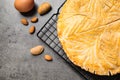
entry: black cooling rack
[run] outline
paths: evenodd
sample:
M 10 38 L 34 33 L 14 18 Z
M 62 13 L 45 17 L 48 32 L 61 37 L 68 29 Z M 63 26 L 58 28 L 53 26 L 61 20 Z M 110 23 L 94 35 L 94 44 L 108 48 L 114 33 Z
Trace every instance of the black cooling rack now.
M 83 77 L 83 80 L 120 80 L 120 74 L 113 76 L 108 76 L 110 77 L 106 76 L 100 76 L 92 74 L 86 71 L 81 69 L 81 68 L 74 65 L 68 58 L 62 48 L 58 38 L 57 35 L 57 31 L 56 27 L 58 15 L 59 15 L 59 11 L 62 6 L 65 2 L 59 7 L 59 8 L 57 13 L 52 15 L 42 28 L 41 28 L 37 34 L 37 37 L 43 41 L 45 43 L 54 51 L 64 60 L 75 70 L 76 70 L 76 73 L 77 71 L 82 79 Z

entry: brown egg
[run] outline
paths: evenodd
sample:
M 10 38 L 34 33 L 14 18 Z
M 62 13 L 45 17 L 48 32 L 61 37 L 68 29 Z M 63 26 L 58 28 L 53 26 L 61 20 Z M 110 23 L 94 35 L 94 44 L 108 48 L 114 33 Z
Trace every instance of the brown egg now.
M 28 12 L 33 9 L 34 5 L 34 0 L 15 0 L 14 5 L 16 9 L 20 12 Z

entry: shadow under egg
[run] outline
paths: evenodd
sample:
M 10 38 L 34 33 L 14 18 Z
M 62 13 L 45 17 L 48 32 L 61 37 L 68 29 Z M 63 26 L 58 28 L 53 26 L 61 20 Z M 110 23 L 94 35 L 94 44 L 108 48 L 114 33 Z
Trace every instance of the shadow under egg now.
M 35 4 L 32 10 L 28 12 L 20 12 L 21 14 L 22 15 L 26 17 L 30 17 L 35 15 L 36 13 L 37 15 L 37 10 L 38 6 Z

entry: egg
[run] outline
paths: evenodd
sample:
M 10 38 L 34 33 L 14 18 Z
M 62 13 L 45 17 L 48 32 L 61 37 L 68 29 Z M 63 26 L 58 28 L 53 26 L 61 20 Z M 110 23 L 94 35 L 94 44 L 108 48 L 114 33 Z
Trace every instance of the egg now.
M 34 0 L 15 0 L 14 5 L 15 8 L 20 12 L 28 12 L 32 10 L 34 6 Z

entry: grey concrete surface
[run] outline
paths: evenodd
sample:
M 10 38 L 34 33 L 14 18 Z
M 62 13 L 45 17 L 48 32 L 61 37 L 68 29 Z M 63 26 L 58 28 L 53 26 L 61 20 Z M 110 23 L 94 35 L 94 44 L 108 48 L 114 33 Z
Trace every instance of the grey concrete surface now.
M 40 40 L 37 38 L 36 34 L 39 30 L 44 24 L 51 15 L 56 12 L 56 11 L 59 6 L 64 0 L 35 0 L 36 6 L 37 6 L 43 2 L 46 1 L 50 2 L 52 6 L 53 7 L 51 12 L 49 12 L 49 14 L 42 16 L 39 15 L 35 9 L 32 13 L 26 14 L 20 14 L 14 7 L 14 0 L 0 0 L 0 80 L 82 80 L 82 79 L 70 66 L 66 64 L 64 60 L 63 60 L 57 55 L 47 46 Z M 31 55 L 29 49 L 37 45 L 41 45 L 45 46 L 45 50 L 41 55 L 37 56 L 33 56 Z M 25 26 L 20 23 L 20 19 L 23 18 L 27 18 L 29 21 L 30 23 L 30 18 L 36 15 L 39 19 L 40 20 L 36 23 L 31 23 L 27 26 Z M 28 30 L 31 25 L 35 25 L 36 26 L 36 30 L 35 34 L 31 35 L 28 32 Z M 45 54 L 49 54 L 53 56 L 53 60 L 52 62 L 48 62 L 43 59 L 45 58 L 43 58 Z

